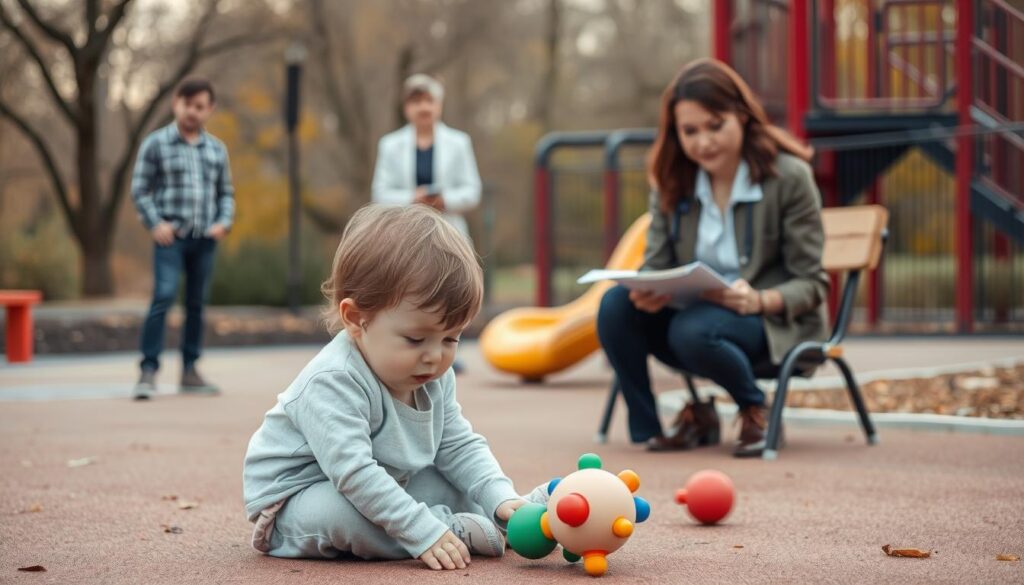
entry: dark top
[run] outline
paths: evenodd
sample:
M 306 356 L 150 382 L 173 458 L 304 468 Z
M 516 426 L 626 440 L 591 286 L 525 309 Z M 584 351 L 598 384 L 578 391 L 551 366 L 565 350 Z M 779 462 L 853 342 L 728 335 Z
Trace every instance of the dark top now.
M 433 146 L 423 149 L 417 148 L 416 155 L 416 186 L 429 185 L 433 183 Z

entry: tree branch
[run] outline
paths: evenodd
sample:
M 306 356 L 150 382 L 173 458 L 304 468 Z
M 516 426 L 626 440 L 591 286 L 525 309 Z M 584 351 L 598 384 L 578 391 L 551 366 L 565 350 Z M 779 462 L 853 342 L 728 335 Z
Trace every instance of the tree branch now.
M 70 34 L 58 28 L 52 24 L 42 19 L 38 13 L 28 0 L 17 0 L 19 5 L 22 9 L 35 24 L 52 39 L 64 45 L 68 52 L 73 56 L 77 53 L 78 48 Z
M 484 37 L 490 33 L 496 19 L 490 18 L 486 15 L 480 15 L 465 25 L 456 28 L 451 38 L 443 50 L 435 54 L 433 58 L 419 64 L 417 70 L 427 73 L 433 73 L 445 66 L 453 60 L 466 52 L 468 45 L 476 39 Z
M 356 107 L 365 112 L 365 103 L 360 107 L 342 93 L 338 83 L 338 75 L 328 27 L 328 19 L 321 0 L 312 0 L 311 7 L 312 26 L 319 42 L 317 63 L 319 67 L 328 102 L 339 122 L 336 134 L 349 148 L 350 153 L 353 157 L 370 152 L 371 145 L 367 143 L 365 124 L 369 117 L 365 114 L 361 116 L 355 114 Z M 349 76 L 353 76 L 355 72 L 345 71 Z M 348 35 L 342 33 L 343 37 Z
M 83 13 L 88 38 L 92 38 L 97 29 L 96 28 L 96 24 L 101 13 L 100 8 L 100 0 L 86 0 L 85 3 L 86 7 Z
M 122 0 L 106 16 L 107 21 L 103 28 L 99 29 L 96 25 L 102 13 L 97 13 L 87 24 L 89 32 L 86 42 L 80 50 L 84 60 L 94 59 L 99 61 L 107 50 L 113 32 L 125 16 L 130 0 Z
M 105 41 L 108 41 L 114 31 L 124 18 L 127 12 L 128 6 L 132 0 L 121 0 L 111 11 L 107 17 L 107 23 L 102 31 L 100 31 L 103 36 Z
M 61 207 L 70 226 L 77 232 L 78 218 L 77 210 L 71 207 L 67 192 L 54 158 L 39 132 L 30 126 L 26 120 L 15 112 L 4 102 L 0 99 L 0 115 L 9 119 L 25 136 L 33 144 L 41 158 Z
M 249 45 L 256 45 L 282 38 L 281 33 L 273 32 L 269 33 L 265 32 L 252 33 L 237 35 L 206 46 L 199 50 L 198 58 L 203 59 L 236 49 Z
M 62 113 L 74 124 L 77 120 L 77 114 L 59 91 L 49 70 L 37 47 L 11 19 L 1 3 L 0 4 L 0 21 L 16 38 L 37 65 L 51 95 Z

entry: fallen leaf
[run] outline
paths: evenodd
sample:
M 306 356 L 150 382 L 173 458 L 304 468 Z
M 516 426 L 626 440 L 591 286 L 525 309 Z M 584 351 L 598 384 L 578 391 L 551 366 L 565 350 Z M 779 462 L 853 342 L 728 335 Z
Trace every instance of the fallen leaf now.
M 1020 556 L 1013 554 L 1009 554 L 1003 553 L 1005 554 L 999 554 L 996 556 L 996 560 L 1001 561 L 1020 561 Z
M 46 572 L 45 566 L 37 565 L 32 566 L 21 567 L 16 570 L 26 572 Z
M 198 502 L 181 500 L 178 504 L 179 509 L 186 510 L 196 508 L 199 504 Z
M 744 548 L 744 545 L 733 545 L 733 548 L 740 549 Z
M 894 557 L 924 558 L 928 558 L 932 555 L 929 551 L 913 548 L 894 548 L 888 544 L 882 547 L 883 552 L 889 556 Z
M 165 495 L 161 497 L 162 500 L 167 501 L 174 501 L 178 499 L 178 497 L 179 496 L 171 494 L 173 495 Z
M 165 533 L 178 534 L 184 533 L 180 527 L 176 526 L 170 526 L 162 523 L 161 527 Z
M 86 458 L 72 459 L 67 461 L 67 466 L 70 468 L 74 468 L 81 467 L 93 464 L 97 461 L 97 457 L 84 457 Z

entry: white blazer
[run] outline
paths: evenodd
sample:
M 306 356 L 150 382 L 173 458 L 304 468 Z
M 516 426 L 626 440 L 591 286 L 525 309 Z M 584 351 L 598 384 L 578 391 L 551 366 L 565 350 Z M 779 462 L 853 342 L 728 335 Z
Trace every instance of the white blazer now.
M 470 211 L 480 203 L 481 183 L 470 138 L 467 134 L 438 122 L 435 126 L 433 161 L 433 184 L 439 187 L 446 209 L 445 218 L 464 235 L 469 236 L 468 226 L 461 214 Z M 380 138 L 372 186 L 372 200 L 376 203 L 407 205 L 413 203 L 416 186 L 416 154 L 415 131 L 411 123 Z

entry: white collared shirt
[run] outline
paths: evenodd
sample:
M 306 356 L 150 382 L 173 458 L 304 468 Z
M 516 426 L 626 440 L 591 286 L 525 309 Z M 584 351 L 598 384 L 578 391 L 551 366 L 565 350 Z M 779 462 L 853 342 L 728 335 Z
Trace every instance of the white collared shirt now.
M 698 172 L 695 189 L 695 196 L 701 204 L 701 208 L 695 252 L 696 259 L 711 267 L 731 282 L 739 278 L 741 273 L 739 254 L 735 233 L 734 210 L 737 204 L 757 202 L 763 198 L 763 193 L 760 185 L 751 181 L 749 168 L 746 162 L 741 159 L 732 186 L 728 208 L 724 215 L 714 201 L 709 175 L 701 168 Z

